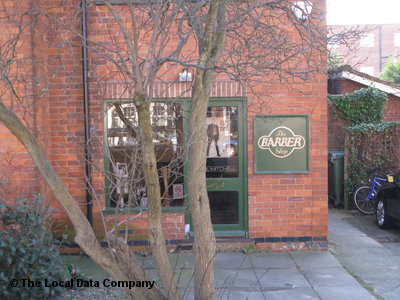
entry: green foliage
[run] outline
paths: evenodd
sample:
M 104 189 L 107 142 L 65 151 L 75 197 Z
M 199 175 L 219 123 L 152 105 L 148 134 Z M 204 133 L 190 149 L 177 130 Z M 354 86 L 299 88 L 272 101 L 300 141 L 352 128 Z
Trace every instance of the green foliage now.
M 368 173 L 372 170 L 378 169 L 379 175 L 383 176 L 390 173 L 397 173 L 400 169 L 400 153 L 399 149 L 400 141 L 400 122 L 382 122 L 384 115 L 384 105 L 387 100 L 387 95 L 383 92 L 374 88 L 363 88 L 350 93 L 339 96 L 329 96 L 329 102 L 336 107 L 335 114 L 341 118 L 350 122 L 351 126 L 346 128 L 349 135 L 348 144 L 346 145 L 348 153 L 348 163 L 347 167 L 348 179 L 346 183 L 351 193 L 357 186 L 368 184 L 368 180 L 372 175 Z
M 65 271 L 58 252 L 58 248 L 53 244 L 52 237 L 47 226 L 47 220 L 48 208 L 44 206 L 40 198 L 36 197 L 32 200 L 18 199 L 9 204 L 0 199 L 0 298 L 5 299 L 34 299 L 38 298 L 49 299 L 55 298 L 63 289 L 59 287 L 45 287 L 45 279 L 49 282 L 65 280 Z M 22 286 L 22 279 L 28 279 L 41 282 L 41 287 L 34 287 Z M 18 287 L 12 287 L 8 284 L 14 279 L 18 282 Z
M 76 265 L 78 264 L 68 264 L 66 267 L 66 276 L 65 280 L 69 280 L 68 281 L 72 279 L 74 281 L 79 280 L 77 279 L 86 281 L 90 279 L 80 270 L 80 268 Z
M 387 99 L 387 95 L 383 92 L 374 88 L 364 88 L 339 96 L 329 96 L 330 101 L 338 110 L 337 112 L 340 117 L 351 122 L 351 125 L 356 125 L 364 123 L 380 123 L 384 116 L 383 109 L 384 111 L 384 104 Z
M 353 134 L 357 134 L 372 135 L 373 133 L 384 132 L 388 130 L 393 127 L 399 127 L 400 125 L 400 121 L 396 122 L 394 121 L 391 121 L 387 122 L 365 124 L 361 124 L 349 127 L 346 128 L 348 132 L 352 133 Z
M 63 237 L 65 241 L 70 243 L 74 242 L 74 238 L 76 234 L 75 231 L 76 230 L 67 230 L 64 236 Z
M 347 183 L 350 191 L 354 191 L 355 188 L 363 184 L 368 184 L 368 180 L 371 175 L 367 173 L 374 169 L 379 169 L 378 174 L 383 176 L 387 174 L 397 174 L 400 170 L 400 153 L 399 149 L 400 141 L 400 122 L 384 122 L 373 124 L 361 124 L 345 128 L 349 133 L 349 144 L 347 145 L 349 153 L 348 175 L 348 179 Z
M 348 177 L 347 184 L 350 192 L 354 191 L 358 187 L 362 185 L 369 185 L 368 179 L 374 177 L 369 172 L 376 169 L 379 171 L 376 175 L 381 176 L 394 173 L 393 169 L 393 165 L 390 164 L 390 160 L 388 156 L 384 154 L 378 155 L 372 159 L 368 160 L 363 160 L 353 159 L 348 166 Z
M 258 249 L 256 245 L 254 244 L 250 244 L 246 246 L 243 249 L 243 253 L 249 255 L 258 251 Z
M 391 62 L 386 64 L 384 69 L 380 77 L 382 79 L 396 84 L 400 84 L 400 61 L 398 62 Z

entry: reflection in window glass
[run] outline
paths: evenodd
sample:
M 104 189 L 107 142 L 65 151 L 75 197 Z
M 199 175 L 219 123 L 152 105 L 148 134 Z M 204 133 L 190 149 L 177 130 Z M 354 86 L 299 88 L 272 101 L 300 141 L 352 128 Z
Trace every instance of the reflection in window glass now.
M 132 207 L 147 208 L 147 198 L 142 171 L 140 152 L 140 142 L 138 138 L 138 126 L 136 109 L 132 103 L 112 103 L 107 106 L 107 136 L 109 168 L 108 180 L 110 184 L 110 207 Z M 153 137 L 160 183 L 163 206 L 179 206 L 183 205 L 184 192 L 183 187 L 182 145 L 183 139 L 183 128 L 182 105 L 181 101 L 171 103 L 152 103 L 151 108 L 151 119 L 154 133 Z
M 238 107 L 228 107 L 209 107 L 207 113 L 207 118 L 206 122 L 207 130 L 207 178 L 215 178 L 238 177 Z

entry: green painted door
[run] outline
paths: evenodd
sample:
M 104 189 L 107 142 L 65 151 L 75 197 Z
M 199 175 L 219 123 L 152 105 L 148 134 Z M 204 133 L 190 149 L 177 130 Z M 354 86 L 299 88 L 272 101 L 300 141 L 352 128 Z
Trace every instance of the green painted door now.
M 210 105 L 207 112 L 207 119 L 206 123 L 207 129 L 207 169 L 206 173 L 208 193 L 210 202 L 212 223 L 217 236 L 230 236 L 245 235 L 247 224 L 247 186 L 245 185 L 247 166 L 245 126 L 245 121 L 244 100 L 210 100 Z

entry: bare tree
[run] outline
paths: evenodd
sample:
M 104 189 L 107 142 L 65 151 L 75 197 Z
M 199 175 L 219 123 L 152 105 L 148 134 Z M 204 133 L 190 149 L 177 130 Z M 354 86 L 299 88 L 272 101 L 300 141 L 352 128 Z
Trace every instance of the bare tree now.
M 360 48 L 360 40 L 365 37 L 369 33 L 377 29 L 377 27 L 372 25 L 350 25 L 346 26 L 329 26 L 327 39 L 328 45 L 327 49 L 328 51 L 328 69 L 334 69 L 343 65 L 351 64 L 354 67 L 364 63 L 367 57 L 358 57 L 357 54 Z
M 73 16 L 79 20 L 75 23 L 61 14 L 62 3 L 51 7 L 47 2 L 36 1 L 23 12 L 14 4 L 14 12 L 2 7 L 2 14 L 8 16 L 8 21 L 23 16 L 32 23 L 42 21 L 51 26 L 54 34 L 61 31 L 64 35 L 54 39 L 62 47 L 75 47 L 85 45 L 90 53 L 89 60 L 104 59 L 110 67 L 102 73 L 93 71 L 99 82 L 119 79 L 134 108 L 137 119 L 133 122 L 123 110 L 121 102 L 117 98 L 111 106 L 130 134 L 137 142 L 135 148 L 128 155 L 130 165 L 138 166 L 139 172 L 124 173 L 125 166 L 114 163 L 115 170 L 108 175 L 115 189 L 124 188 L 126 182 L 132 183 L 127 201 L 120 195 L 116 202 L 120 206 L 138 204 L 135 194 L 139 186 L 145 185 L 148 200 L 149 238 L 164 290 L 125 290 L 133 298 L 159 298 L 180 299 L 179 293 L 167 255 L 161 221 L 162 196 L 167 199 L 169 195 L 161 195 L 160 177 L 165 170 L 157 170 L 157 150 L 154 145 L 154 125 L 152 119 L 152 105 L 156 83 L 166 77 L 168 72 L 183 68 L 190 68 L 195 71 L 194 82 L 190 85 L 191 97 L 187 155 L 188 197 L 195 233 L 194 249 L 195 255 L 195 298 L 200 299 L 214 299 L 214 258 L 216 253 L 215 238 L 210 215 L 210 208 L 206 184 L 206 113 L 213 81 L 218 76 L 238 81 L 247 88 L 250 98 L 257 97 L 260 85 L 277 82 L 295 86 L 297 82 L 311 79 L 315 75 L 325 72 L 326 48 L 326 34 L 323 17 L 323 1 L 317 1 L 312 13 L 288 0 L 258 1 L 208 0 L 192 1 L 183 0 L 169 1 L 162 0 L 132 1 L 97 0 L 89 3 L 103 4 L 108 10 L 102 10 L 102 22 L 112 25 L 101 32 L 108 37 L 103 40 L 84 35 L 79 29 L 81 11 L 77 6 Z M 146 276 L 125 241 L 116 237 L 113 230 L 106 236 L 112 251 L 101 249 L 93 231 L 79 207 L 51 166 L 32 133 L 23 122 L 14 108 L 15 99 L 22 99 L 23 92 L 16 88 L 17 82 L 12 75 L 16 72 L 11 66 L 19 57 L 16 46 L 24 29 L 21 22 L 13 22 L 15 29 L 9 37 L 1 36 L 9 44 L 0 46 L 2 57 L 0 68 L 2 84 L 0 107 L 0 119 L 21 142 L 31 155 L 41 174 L 64 208 L 76 231 L 75 240 L 93 260 L 118 280 L 143 280 Z M 300 10 L 301 19 L 293 13 Z M 164 179 L 164 192 L 168 185 Z M 107 146 L 103 145 L 103 150 L 107 153 Z M 45 95 L 45 86 L 41 91 Z
M 3 31 L 1 38 L 1 70 L 1 85 L 0 120 L 25 147 L 31 156 L 44 180 L 51 188 L 55 196 L 63 207 L 74 227 L 76 233 L 75 240 L 92 259 L 116 279 L 121 280 L 147 279 L 146 274 L 137 261 L 126 243 L 117 239 L 110 240 L 110 249 L 102 249 L 90 225 L 78 204 L 65 187 L 62 181 L 50 164 L 44 152 L 39 145 L 34 135 L 29 128 L 29 110 L 40 98 L 34 89 L 29 89 L 34 83 L 30 78 L 26 78 L 24 71 L 26 71 L 27 61 L 34 62 L 32 56 L 25 59 L 22 44 L 29 34 L 32 27 L 39 18 L 42 7 L 34 8 L 27 6 L 22 2 L 2 1 L 1 16 L 7 30 Z M 127 294 L 134 298 L 148 298 L 161 299 L 165 297 L 159 289 L 126 289 Z M 44 93 L 47 86 L 43 86 Z

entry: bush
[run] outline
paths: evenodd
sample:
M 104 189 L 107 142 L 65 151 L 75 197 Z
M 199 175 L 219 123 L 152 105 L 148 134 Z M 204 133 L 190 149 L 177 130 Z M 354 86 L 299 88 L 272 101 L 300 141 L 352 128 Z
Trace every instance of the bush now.
M 22 199 L 14 200 L 12 204 L 7 204 L 0 198 L 0 299 L 23 299 L 42 298 L 46 299 L 53 298 L 60 294 L 63 288 L 59 287 L 45 287 L 45 279 L 49 282 L 65 280 L 65 271 L 58 250 L 52 239 L 52 236 L 48 229 L 48 214 L 49 210 L 43 204 L 39 197 L 34 197 L 34 200 L 26 200 Z M 23 279 L 28 279 L 32 281 L 39 281 L 41 286 L 37 287 L 33 287 L 23 286 Z M 18 281 L 18 287 L 11 287 L 10 283 L 13 279 Z
M 396 84 L 400 84 L 400 61 L 398 62 L 390 62 L 386 64 L 384 69 L 380 77 L 382 79 Z
M 378 169 L 378 174 L 382 176 L 389 174 L 397 174 L 400 170 L 400 122 L 382 122 L 384 123 L 366 124 L 362 124 L 346 128 L 349 135 L 347 149 L 349 154 L 348 175 L 348 183 L 349 191 L 353 191 L 357 186 L 364 184 L 368 184 L 367 180 L 370 176 L 367 171 Z

